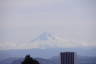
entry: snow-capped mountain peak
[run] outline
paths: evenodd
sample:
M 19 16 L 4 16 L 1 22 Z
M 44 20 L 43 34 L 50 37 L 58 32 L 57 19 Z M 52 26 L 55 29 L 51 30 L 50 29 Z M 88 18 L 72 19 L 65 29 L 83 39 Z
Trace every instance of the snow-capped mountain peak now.
M 46 40 L 55 40 L 55 38 L 51 33 L 45 32 L 41 34 L 36 38 L 31 41 L 35 41 Z
M 51 48 L 64 47 L 72 47 L 78 44 L 76 44 L 76 43 L 65 40 L 63 38 L 59 37 L 54 34 L 48 33 L 49 32 L 45 32 L 41 34 L 36 38 L 30 41 L 32 42 L 28 43 L 31 45 L 27 45 L 31 47 L 32 46 L 38 48 Z
M 43 49 L 46 49 L 46 48 L 70 48 L 70 47 L 83 47 L 84 46 L 85 47 L 86 46 L 87 47 L 87 46 L 90 46 L 91 44 L 90 45 L 86 45 L 86 44 L 89 44 L 87 42 L 79 43 L 78 42 L 73 42 L 73 41 L 65 40 L 64 38 L 61 38 L 62 37 L 56 36 L 55 34 L 51 34 L 52 33 L 45 32 L 41 34 L 32 40 L 26 42 L 21 42 L 20 43 L 18 42 L 18 43 L 14 43 L 13 42 L 12 43 L 10 42 L 10 45 L 9 42 L 2 43 L 0 44 L 1 46 L 0 46 L 1 49 L 4 49 L 6 46 L 8 49 L 14 48 L 14 49 L 32 49 L 32 48 L 43 48 Z M 5 45 L 5 46 L 2 46 L 2 45 Z M 17 46 L 19 46 L 17 47 Z M 95 44 L 94 44 L 95 45 Z M 93 46 L 93 45 L 92 46 Z

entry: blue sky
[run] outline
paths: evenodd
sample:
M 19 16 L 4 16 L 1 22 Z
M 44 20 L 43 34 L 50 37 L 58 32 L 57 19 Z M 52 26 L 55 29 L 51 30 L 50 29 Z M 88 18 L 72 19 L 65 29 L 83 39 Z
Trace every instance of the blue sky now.
M 0 0 L 0 36 L 0 42 L 3 47 L 5 45 L 2 43 L 6 42 L 10 43 L 10 42 L 14 44 L 13 42 L 23 42 L 31 40 L 40 34 L 40 33 L 45 32 L 55 33 L 57 35 L 61 37 L 65 40 L 79 42 L 79 43 L 83 42 L 87 42 L 87 44 L 91 44 L 96 45 L 96 26 L 95 28 L 96 22 L 96 3 L 95 5 L 96 1 L 94 0 L 13 0 Z

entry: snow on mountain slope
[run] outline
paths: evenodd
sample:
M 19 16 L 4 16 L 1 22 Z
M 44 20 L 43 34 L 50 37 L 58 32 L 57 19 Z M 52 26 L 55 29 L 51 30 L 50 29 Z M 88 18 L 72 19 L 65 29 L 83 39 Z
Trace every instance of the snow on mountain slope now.
M 51 34 L 46 32 L 43 33 L 39 36 L 30 42 L 28 43 L 31 44 L 27 46 L 36 46 L 38 48 L 57 48 L 60 47 L 58 48 L 64 47 L 62 48 L 67 47 L 71 47 L 78 46 L 78 44 L 74 42 L 64 40 L 64 39 Z
M 26 49 L 39 48 L 43 49 L 50 48 L 67 48 L 76 47 L 80 47 L 84 46 L 82 47 L 90 46 L 92 45 L 87 43 L 81 42 L 82 43 L 75 42 L 64 40 L 64 39 L 50 33 L 46 32 L 45 32 L 41 34 L 37 37 L 32 40 L 31 40 L 28 42 L 16 42 L 18 43 L 14 42 L 8 42 L 0 43 L 0 48 L 1 50 L 6 49 Z

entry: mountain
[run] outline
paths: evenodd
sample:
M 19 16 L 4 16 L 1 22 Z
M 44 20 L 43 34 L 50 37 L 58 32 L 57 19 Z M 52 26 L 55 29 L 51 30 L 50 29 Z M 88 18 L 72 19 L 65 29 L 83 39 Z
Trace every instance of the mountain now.
M 65 39 L 58 36 L 54 34 L 46 32 L 41 33 L 40 35 L 33 39 L 28 42 L 23 42 L 23 45 L 21 42 L 20 46 L 22 44 L 21 48 L 22 46 L 24 50 L 24 48 L 28 49 L 37 48 L 43 49 L 52 48 L 70 48 L 83 47 L 93 47 L 89 45 L 91 45 L 91 44 L 87 42 L 77 42 L 66 40 Z
M 55 36 L 54 37 L 51 33 L 45 32 L 42 33 L 36 38 L 32 40 L 32 42 L 36 41 L 39 40 L 37 41 L 44 40 L 55 40 L 56 39 Z
M 0 48 L 1 50 L 4 49 L 2 50 L 6 49 L 4 50 L 8 49 L 6 50 L 11 49 L 32 49 L 36 48 L 41 49 L 54 48 L 71 48 L 82 47 L 80 48 L 85 47 L 94 47 L 90 45 L 94 44 L 92 43 L 93 44 L 86 42 L 77 42 L 66 40 L 65 39 L 55 35 L 55 34 L 50 33 L 46 32 L 45 32 L 43 33 L 42 33 L 38 36 L 37 37 L 32 39 L 32 40 L 21 42 L 8 42 L 0 43 Z
M 80 43 L 66 40 L 60 37 L 55 35 L 56 34 L 47 33 L 49 32 L 43 32 L 45 33 L 41 33 L 40 35 L 33 39 L 29 41 L 19 42 L 8 42 L 0 43 L 0 49 L 3 50 L 1 49 L 6 49 L 7 46 L 7 49 L 27 49 L 38 48 L 42 49 L 51 48 L 66 48 L 79 47 L 85 46 L 85 44 L 84 43 Z M 84 45 L 83 46 L 83 44 L 84 44 Z
M 26 44 L 26 48 L 27 46 L 31 48 L 33 47 L 34 48 L 42 48 L 40 49 L 45 48 L 64 48 L 68 47 L 66 48 L 71 47 L 69 48 L 74 47 L 81 46 L 83 44 L 79 43 L 78 43 L 70 41 L 64 40 L 64 39 L 60 37 L 47 32 L 43 32 L 45 33 L 42 33 L 38 36 L 32 40 L 28 43 Z
M 13 57 L 10 57 L 8 58 L 1 61 L 0 60 L 0 64 L 12 64 L 14 61 L 18 60 L 18 63 L 20 64 L 21 63 L 21 59 Z M 23 59 L 22 58 L 22 60 L 23 60 Z

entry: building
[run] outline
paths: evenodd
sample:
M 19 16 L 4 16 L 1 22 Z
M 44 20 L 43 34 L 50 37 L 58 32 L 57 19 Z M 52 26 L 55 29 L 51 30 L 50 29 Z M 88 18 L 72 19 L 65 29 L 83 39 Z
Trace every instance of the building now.
M 61 52 L 61 64 L 76 64 L 76 59 L 75 61 L 76 54 L 73 52 Z

